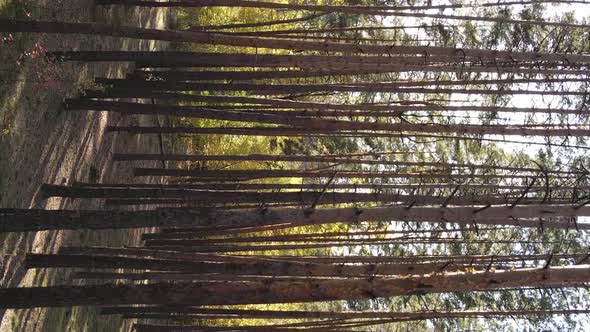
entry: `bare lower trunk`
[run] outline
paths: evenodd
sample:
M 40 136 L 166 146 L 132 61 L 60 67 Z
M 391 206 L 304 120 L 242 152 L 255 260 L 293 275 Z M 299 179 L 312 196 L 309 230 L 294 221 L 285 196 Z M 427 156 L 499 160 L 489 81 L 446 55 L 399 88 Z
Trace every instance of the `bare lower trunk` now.
M 116 26 L 107 24 L 89 23 L 73 23 L 30 21 L 21 21 L 2 19 L 0 23 L 0 32 L 34 32 L 76 34 L 84 34 L 141 39 L 145 39 L 233 46 L 327 52 L 337 52 L 386 55 L 386 54 L 444 56 L 481 58 L 483 61 L 497 59 L 503 61 L 549 61 L 562 62 L 566 65 L 572 63 L 590 63 L 590 56 L 574 54 L 563 54 L 524 52 L 516 52 L 476 49 L 461 49 L 445 47 L 412 46 L 370 45 L 360 45 L 340 43 L 301 41 L 284 39 L 236 36 L 232 36 L 203 32 L 191 32 L 138 28 L 127 26 Z M 409 17 L 414 13 L 404 13 Z M 397 11 L 395 15 L 401 15 Z
M 385 193 L 355 193 L 324 191 L 304 191 L 275 193 L 269 192 L 223 191 L 208 191 L 188 189 L 136 188 L 89 188 L 60 186 L 44 184 L 41 191 L 45 197 L 94 198 L 108 198 L 109 204 L 118 204 L 135 205 L 144 203 L 157 202 L 163 204 L 181 204 L 185 203 L 212 204 L 242 204 L 251 203 L 260 204 L 291 203 L 295 205 L 313 205 L 368 202 L 395 203 L 408 203 L 413 202 L 415 206 L 440 204 L 458 206 L 470 205 L 503 204 L 509 204 L 516 202 L 521 205 L 528 204 L 539 204 L 543 202 L 542 198 L 519 198 L 517 191 L 514 196 L 506 192 L 499 195 L 476 195 L 472 194 L 466 195 L 455 194 L 451 197 L 444 197 L 432 195 Z M 561 198 L 553 198 L 544 201 L 553 204 L 567 204 L 573 199 Z
M 259 236 L 244 236 L 227 238 L 223 238 L 223 240 L 238 242 L 247 242 L 248 239 L 263 239 L 275 241 L 284 241 L 321 238 L 328 239 L 326 238 L 372 237 L 395 236 L 402 238 L 408 238 L 408 234 L 429 234 L 427 235 L 446 233 L 451 234 L 455 232 L 464 232 L 475 231 L 475 229 L 463 228 L 450 228 L 448 229 L 432 229 L 410 230 L 388 231 L 361 231 L 339 232 L 331 232 L 309 233 L 279 235 Z M 188 231 L 151 233 L 143 234 L 142 237 L 143 240 L 154 239 L 195 239 L 203 237 L 208 235 L 201 235 L 196 229 L 194 232 Z M 503 227 L 492 227 L 488 228 L 477 228 L 478 232 L 503 230 L 508 229 Z
M 463 94 L 486 95 L 541 95 L 580 96 L 584 95 L 584 91 L 569 90 L 563 91 L 533 89 L 529 90 L 523 89 L 486 89 L 454 88 L 407 86 L 402 83 L 340 84 L 274 84 L 270 85 L 266 84 L 236 83 L 229 84 L 221 83 L 171 82 L 153 81 L 119 80 L 109 79 L 108 81 L 100 80 L 104 83 L 109 83 L 120 89 L 137 89 L 159 91 L 245 91 L 253 95 L 282 95 L 292 93 L 335 92 L 394 93 L 433 94 Z M 468 83 L 456 80 L 455 84 L 464 86 Z M 577 81 L 586 81 L 580 79 Z
M 380 74 L 394 72 L 407 72 L 411 71 L 463 73 L 465 75 L 472 73 L 510 73 L 529 74 L 533 75 L 538 74 L 565 75 L 583 75 L 585 70 L 565 69 L 544 69 L 528 67 L 527 68 L 515 67 L 499 67 L 447 65 L 425 65 L 421 66 L 403 65 L 389 65 L 385 66 L 364 66 L 361 68 L 352 68 L 330 69 L 321 68 L 302 70 L 264 70 L 252 71 L 248 70 L 238 71 L 180 70 L 136 70 L 130 78 L 135 79 L 140 78 L 144 79 L 154 77 L 169 81 L 193 81 L 216 80 L 230 80 L 239 81 L 261 79 L 306 78 L 334 76 Z
M 263 260 L 239 263 L 231 262 L 226 263 L 173 259 L 160 259 L 114 256 L 28 254 L 24 264 L 28 268 L 85 268 L 145 270 L 165 272 L 151 274 L 146 271 L 140 275 L 146 279 L 153 279 L 168 274 L 169 280 L 187 280 L 198 279 L 195 275 L 220 274 L 227 276 L 230 280 L 234 276 L 242 275 L 263 276 L 318 277 L 337 277 L 341 278 L 356 277 L 371 275 L 426 274 L 441 271 L 461 270 L 467 267 L 486 267 L 482 264 L 459 264 L 450 262 L 413 264 L 371 264 L 355 265 L 341 264 L 307 263 L 273 260 Z
M 437 133 L 449 133 L 475 135 L 543 136 L 573 137 L 590 136 L 590 130 L 587 126 L 573 127 L 510 125 L 486 125 L 434 124 L 401 122 L 397 123 L 349 121 L 301 117 L 283 116 L 276 114 L 267 114 L 248 112 L 217 110 L 204 107 L 157 105 L 111 101 L 97 101 L 86 99 L 70 100 L 66 102 L 66 108 L 72 110 L 100 110 L 131 114 L 162 114 L 200 118 L 233 121 L 282 125 L 305 128 L 309 130 L 327 130 L 331 132 L 348 131 L 375 131 L 398 132 Z
M 378 319 L 412 319 L 416 320 L 442 318 L 487 317 L 494 318 L 498 317 L 515 316 L 573 315 L 590 313 L 589 309 L 535 310 L 475 311 L 451 311 L 421 312 L 371 312 L 347 311 L 339 312 L 317 311 L 273 310 L 224 309 L 193 308 L 185 307 L 181 308 L 151 307 L 106 307 L 101 309 L 101 314 L 123 314 L 127 318 L 181 319 L 202 318 L 214 319 L 219 318 L 267 318 L 274 319 L 303 318 L 328 319 L 335 318 L 350 319 L 369 318 Z
M 584 174 L 580 171 L 576 172 L 561 171 L 543 170 L 539 168 L 505 166 L 499 165 L 476 164 L 460 163 L 421 162 L 381 159 L 368 159 L 348 158 L 344 156 L 336 155 L 275 155 L 267 154 L 227 155 L 167 154 L 152 154 L 130 153 L 113 153 L 113 160 L 120 161 L 151 160 L 192 161 L 280 161 L 303 162 L 325 162 L 343 164 L 360 164 L 385 165 L 415 167 L 461 168 L 502 170 L 526 172 L 563 173 L 571 173 Z
M 543 177 L 542 175 L 528 174 L 454 174 L 446 170 L 433 170 L 413 172 L 406 172 L 386 171 L 380 172 L 358 171 L 339 170 L 329 171 L 321 171 L 306 170 L 302 171 L 294 169 L 270 170 L 264 170 L 260 169 L 252 170 L 241 169 L 229 170 L 197 170 L 174 168 L 134 168 L 134 176 L 165 176 L 190 177 L 193 179 L 209 179 L 221 182 L 226 181 L 242 181 L 267 178 L 357 178 L 369 179 L 390 178 L 408 178 L 431 179 L 441 178 L 456 179 L 529 179 Z M 566 176 L 554 176 L 551 178 L 573 178 Z
M 226 210 L 219 210 L 208 208 L 189 209 L 171 208 L 146 211 L 98 211 L 0 209 L 0 232 L 23 231 L 33 231 L 55 229 L 105 229 L 151 227 L 246 227 L 288 224 L 292 226 L 331 223 L 356 223 L 366 221 L 408 221 L 437 222 L 444 221 L 470 225 L 475 222 L 479 224 L 510 225 L 525 227 L 536 227 L 570 229 L 590 229 L 590 223 L 577 223 L 575 217 L 590 216 L 590 207 L 577 205 L 530 205 L 512 207 L 508 206 L 460 207 L 414 207 L 398 206 L 384 207 L 303 209 L 299 208 L 273 208 Z
M 438 275 L 385 278 L 377 277 L 364 280 L 334 280 L 287 282 L 239 282 L 163 283 L 128 285 L 70 286 L 33 287 L 29 288 L 0 288 L 0 308 L 11 308 L 57 307 L 79 305 L 117 305 L 140 304 L 177 305 L 212 305 L 280 303 L 360 299 L 393 296 L 459 291 L 492 290 L 506 287 L 541 286 L 559 285 L 564 287 L 590 281 L 590 267 L 586 265 L 571 267 L 556 267 L 545 269 L 519 269 L 508 271 L 462 273 L 450 273 Z
M 366 241 L 362 243 L 332 242 L 320 242 L 305 244 L 286 244 L 274 245 L 270 244 L 254 245 L 236 245 L 228 244 L 214 245 L 192 246 L 185 243 L 174 244 L 172 239 L 167 241 L 171 244 L 165 245 L 155 245 L 148 247 L 164 250 L 186 252 L 213 253 L 258 252 L 276 250 L 285 251 L 294 250 L 332 248 L 345 247 L 349 247 L 357 245 L 367 245 L 376 246 L 380 245 L 393 246 L 415 246 L 419 245 L 425 247 L 432 245 L 452 245 L 456 246 L 467 245 L 485 245 L 504 244 L 515 245 L 518 243 L 529 245 L 543 245 L 541 244 L 552 245 L 558 244 L 561 242 L 549 242 L 507 241 L 503 240 L 491 241 L 482 240 L 462 241 L 452 239 L 450 240 L 434 240 L 392 241 L 383 240 L 379 241 Z
M 554 22 L 539 20 L 534 20 L 514 19 L 499 17 L 491 17 L 460 15 L 452 15 L 436 13 L 414 12 L 405 10 L 430 9 L 457 8 L 461 8 L 469 5 L 438 5 L 416 6 L 370 6 L 318 5 L 285 3 L 262 1 L 240 0 L 199 0 L 167 1 L 163 2 L 140 0 L 101 0 L 101 4 L 121 4 L 152 7 L 203 7 L 210 6 L 264 8 L 279 9 L 302 10 L 326 12 L 337 12 L 361 15 L 370 15 L 404 17 L 431 18 L 466 21 L 494 22 L 499 23 L 562 27 L 579 28 L 585 28 L 586 25 L 566 22 Z M 505 4 L 489 3 L 483 6 L 503 5 Z M 508 4 L 524 4 L 517 2 L 508 2 Z
M 159 127 L 125 126 L 107 126 L 106 130 L 112 132 L 125 132 L 133 134 L 159 134 L 163 133 L 192 134 L 242 135 L 247 136 L 266 136 L 293 137 L 323 137 L 327 136 L 334 137 L 397 137 L 407 138 L 407 134 L 362 131 L 352 132 L 334 132 L 318 130 L 310 130 L 303 128 L 279 127 L 281 126 L 271 127 L 187 127 Z M 529 145 L 548 146 L 564 148 L 573 148 L 585 150 L 590 149 L 588 146 L 546 142 L 525 141 L 476 137 L 461 135 L 413 134 L 411 135 L 416 138 L 443 139 L 468 140 L 482 142 L 497 142 Z
M 92 183 L 76 182 L 72 186 L 84 188 L 104 188 L 106 189 L 117 188 L 129 189 L 134 188 L 173 189 L 216 190 L 228 191 L 226 190 L 256 190 L 322 190 L 327 185 L 318 183 L 291 184 L 273 183 L 229 183 L 161 184 L 133 183 Z M 369 183 L 349 184 L 331 183 L 327 189 L 372 189 L 376 191 L 383 190 L 414 190 L 418 192 L 421 190 L 447 190 L 457 188 L 458 184 L 441 182 L 439 183 L 413 184 L 404 183 L 402 184 L 376 184 Z M 493 192 L 498 191 L 507 192 L 513 195 L 527 189 L 531 192 L 546 191 L 546 186 L 507 185 L 485 184 L 464 184 L 459 186 L 460 189 L 471 190 L 485 190 Z M 589 186 L 569 186 L 560 184 L 556 184 L 551 192 L 579 190 L 583 191 L 590 190 Z

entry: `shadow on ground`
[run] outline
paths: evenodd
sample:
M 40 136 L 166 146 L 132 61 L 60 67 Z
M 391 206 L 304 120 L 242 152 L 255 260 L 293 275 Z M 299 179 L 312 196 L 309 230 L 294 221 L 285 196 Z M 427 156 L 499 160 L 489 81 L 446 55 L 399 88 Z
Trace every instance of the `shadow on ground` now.
M 44 199 L 36 192 L 42 183 L 71 184 L 76 181 L 89 182 L 133 182 L 132 164 L 113 164 L 109 156 L 115 151 L 131 151 L 160 152 L 158 138 L 105 133 L 104 128 L 108 125 L 156 125 L 157 119 L 153 117 L 124 117 L 104 112 L 63 111 L 62 104 L 64 98 L 77 96 L 83 88 L 92 86 L 92 77 L 122 77 L 129 68 L 127 64 L 100 63 L 87 65 L 78 63 L 49 63 L 41 55 L 46 50 L 154 50 L 168 47 L 165 43 L 124 39 L 69 35 L 5 35 L 0 35 L 0 106 L 0 207 L 57 209 L 62 208 L 102 209 L 104 202 L 97 200 Z M 140 230 L 130 231 L 66 231 L 0 235 L 1 251 L 0 261 L 1 271 L 0 287 L 52 285 L 72 283 L 68 269 L 25 271 L 21 265 L 26 252 L 47 253 L 56 252 L 61 245 L 92 245 L 115 246 L 139 243 Z M 87 0 L 58 0 L 36 1 L 0 0 L 0 17 L 71 21 L 93 21 L 149 27 L 165 27 L 168 17 L 168 11 L 120 7 L 102 8 Z M 127 331 L 130 327 L 116 318 L 98 317 L 96 309 L 79 307 L 75 308 L 6 311 L 0 326 L 0 331 Z M 161 179 L 139 179 L 156 182 Z

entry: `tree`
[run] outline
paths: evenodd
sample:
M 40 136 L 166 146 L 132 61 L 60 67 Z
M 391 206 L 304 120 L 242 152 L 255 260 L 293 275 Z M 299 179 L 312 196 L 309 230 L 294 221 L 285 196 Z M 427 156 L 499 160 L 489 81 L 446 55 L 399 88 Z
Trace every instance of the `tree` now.
M 590 281 L 590 268 L 586 264 L 574 267 L 557 267 L 546 269 L 518 269 L 510 271 L 499 270 L 494 272 L 479 271 L 471 273 L 452 273 L 424 276 L 413 276 L 393 278 L 383 278 L 331 280 L 304 280 L 296 282 L 288 281 L 243 282 L 155 283 L 150 284 L 118 285 L 60 286 L 0 289 L 0 308 L 56 307 L 78 305 L 115 305 L 138 304 L 179 305 L 206 305 L 302 302 L 369 298 L 438 292 L 468 291 L 473 290 L 498 289 L 505 287 L 558 285 L 562 287 L 576 285 Z

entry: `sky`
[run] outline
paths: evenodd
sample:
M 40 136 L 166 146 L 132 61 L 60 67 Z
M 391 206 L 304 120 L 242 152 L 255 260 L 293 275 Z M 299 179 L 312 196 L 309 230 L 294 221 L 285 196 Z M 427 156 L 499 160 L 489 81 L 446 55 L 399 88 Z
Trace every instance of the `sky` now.
M 579 20 L 586 19 L 590 21 L 590 3 L 588 4 L 574 4 L 546 5 L 550 10 L 553 16 L 561 16 L 566 13 L 573 12 L 575 17 Z M 559 98 L 542 98 L 542 96 L 520 95 L 516 95 L 507 106 L 512 107 L 529 107 L 533 106 L 540 107 L 557 107 L 555 100 Z M 499 145 L 508 151 L 521 151 L 535 158 L 540 146 L 505 143 Z M 402 22 L 406 25 L 417 25 L 423 22 L 428 22 L 430 19 L 418 19 L 405 17 Z M 511 118 L 509 122 L 520 123 L 524 122 L 524 115 L 515 114 L 510 114 Z M 528 138 L 524 137 L 508 137 L 520 140 L 529 140 L 532 142 L 545 142 L 543 137 Z M 527 328 L 519 324 L 524 322 L 515 320 L 510 322 L 508 327 L 516 330 L 520 328 Z M 569 156 L 580 155 L 588 152 L 589 150 L 576 149 L 567 152 Z M 534 85 L 515 85 L 513 89 L 535 89 Z M 590 331 L 590 325 L 579 325 L 578 327 L 584 331 Z M 459 12 L 448 10 L 444 14 L 462 14 Z M 512 6 L 516 12 L 521 10 L 524 6 Z M 563 317 L 555 317 L 554 322 L 563 322 Z M 389 19 L 392 25 L 398 25 L 398 23 L 393 23 L 393 18 L 386 18 L 386 23 Z M 392 229 L 399 227 L 402 223 L 396 223 L 392 225 Z M 504 137 L 491 135 L 487 137 L 501 139 Z M 433 1 L 433 4 L 441 4 L 446 2 Z M 585 218 L 579 222 L 586 222 L 590 221 Z M 348 247 L 344 251 L 350 254 Z M 502 114 L 499 116 L 506 116 L 509 114 Z M 425 35 L 419 36 L 421 38 L 426 37 Z M 560 142 L 556 138 L 554 142 Z M 469 14 L 467 11 L 463 14 Z
M 544 4 L 553 17 L 549 18 L 552 20 L 569 12 L 573 12 L 577 20 L 590 19 L 590 2 L 587 4 Z M 530 107 L 534 105 L 537 107 L 558 107 L 555 101 L 559 99 L 538 95 L 515 95 L 507 106 L 512 107 Z M 509 151 L 516 151 L 523 152 L 532 157 L 536 157 L 539 150 L 544 147 L 537 145 L 529 145 L 514 143 L 503 143 L 498 145 Z M 569 149 L 567 152 L 560 148 L 555 148 L 554 153 L 562 153 L 567 156 L 571 157 L 588 153 L 588 150 L 580 149 Z M 428 22 L 432 20 L 428 18 L 417 18 L 405 17 L 401 19 L 405 25 L 418 25 L 424 22 Z M 498 116 L 503 117 L 510 116 L 510 123 L 524 123 L 526 114 L 512 114 L 502 113 Z M 443 12 L 444 14 L 455 15 L 473 15 L 472 9 L 466 8 L 456 10 L 448 9 Z M 520 141 L 527 141 L 541 143 L 545 142 L 544 137 L 505 137 L 508 139 L 514 139 Z M 535 90 L 534 84 L 521 84 L 511 86 L 515 89 L 522 89 Z M 511 6 L 515 12 L 521 11 L 525 6 Z M 497 135 L 487 135 L 486 138 L 503 139 L 504 137 Z M 419 30 L 418 38 L 427 38 L 423 30 Z M 387 17 L 384 22 L 390 21 L 392 25 L 399 25 L 393 22 L 394 17 Z M 450 98 L 468 98 L 468 96 L 462 95 L 454 95 Z M 459 24 L 464 21 L 458 21 L 448 20 L 449 24 Z M 433 1 L 433 4 L 440 4 L 449 3 L 448 1 Z M 551 141 L 558 143 L 562 141 L 561 137 Z M 434 13 L 438 13 L 438 10 L 432 10 L 426 12 Z M 468 113 L 453 113 L 459 115 L 468 115 Z M 571 140 L 569 144 L 575 144 L 575 140 Z M 541 116 L 536 119 L 543 120 Z M 570 86 L 574 87 L 570 82 Z

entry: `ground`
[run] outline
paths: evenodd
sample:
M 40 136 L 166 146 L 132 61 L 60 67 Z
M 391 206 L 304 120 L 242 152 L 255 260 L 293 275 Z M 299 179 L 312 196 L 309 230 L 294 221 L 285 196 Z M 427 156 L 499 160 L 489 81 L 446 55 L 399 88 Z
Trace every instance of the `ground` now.
M 159 178 L 134 180 L 131 172 L 133 165 L 129 163 L 113 163 L 109 156 L 115 151 L 161 152 L 160 138 L 148 136 L 115 135 L 104 131 L 105 125 L 124 124 L 158 125 L 168 119 L 149 117 L 124 117 L 104 112 L 63 111 L 62 104 L 64 99 L 78 96 L 84 88 L 93 87 L 92 77 L 122 77 L 131 66 L 127 64 L 102 63 L 92 64 L 47 62 L 43 55 L 45 50 L 158 50 L 168 46 L 160 42 L 72 35 L 1 34 L 0 46 L 0 207 L 63 209 L 77 208 L 92 209 L 104 208 L 102 200 L 45 199 L 39 195 L 38 188 L 42 183 L 71 184 L 75 182 L 161 182 Z M 70 284 L 70 271 L 62 269 L 52 270 L 24 270 L 21 263 L 26 252 L 48 253 L 55 252 L 61 245 L 91 245 L 114 246 L 139 243 L 140 230 L 130 231 L 67 231 L 20 234 L 0 234 L 0 287 Z M 146 9 L 115 7 L 103 8 L 87 0 L 0 0 L 0 17 L 68 21 L 88 21 L 149 27 L 165 27 L 171 14 L 164 9 Z M 6 311 L 0 326 L 0 331 L 124 331 L 130 328 L 116 317 L 99 317 L 96 309 L 79 307 L 59 309 Z

